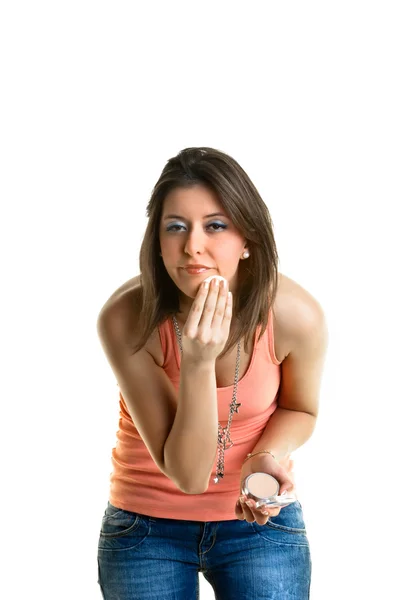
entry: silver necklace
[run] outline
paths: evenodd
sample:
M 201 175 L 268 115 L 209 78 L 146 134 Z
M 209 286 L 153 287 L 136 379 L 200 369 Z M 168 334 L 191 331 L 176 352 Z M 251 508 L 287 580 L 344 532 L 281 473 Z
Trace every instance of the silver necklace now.
M 217 485 L 220 478 L 224 478 L 224 452 L 233 446 L 233 443 L 230 437 L 230 429 L 233 416 L 234 413 L 238 413 L 241 403 L 237 403 L 237 392 L 239 371 L 240 359 L 240 339 L 238 342 L 234 386 L 232 399 L 227 426 L 224 428 L 218 423 L 218 460 L 217 464 L 216 475 L 213 480 Z M 183 353 L 181 338 L 181 334 L 176 317 L 173 314 L 172 318 L 181 354 Z

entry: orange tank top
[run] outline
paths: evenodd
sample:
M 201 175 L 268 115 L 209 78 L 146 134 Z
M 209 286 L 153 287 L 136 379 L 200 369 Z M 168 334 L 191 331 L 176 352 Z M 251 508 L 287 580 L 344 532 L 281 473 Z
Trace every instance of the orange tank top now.
M 202 494 L 185 494 L 158 468 L 134 425 L 121 392 L 119 392 L 119 426 L 115 448 L 111 451 L 113 470 L 110 475 L 110 488 L 109 501 L 116 507 L 154 517 L 203 521 L 235 520 L 235 507 L 240 491 L 240 474 L 243 461 L 247 454 L 252 451 L 262 434 L 270 417 L 277 407 L 277 395 L 280 384 L 280 363 L 276 358 L 274 350 L 272 312 L 271 312 L 266 332 L 258 341 L 260 326 L 256 331 L 253 351 L 248 370 L 238 383 L 237 400 L 241 405 L 238 413 L 234 413 L 229 434 L 234 445 L 224 452 L 224 477 L 216 484 L 213 480 L 217 468 L 218 452 L 214 463 L 208 489 Z M 172 321 L 170 317 L 158 327 L 164 358 L 163 368 L 172 382 L 177 393 L 179 389 L 181 355 Z M 234 385 L 217 388 L 219 422 L 224 428 L 227 424 Z M 288 457 L 280 462 L 286 469 L 290 461 Z

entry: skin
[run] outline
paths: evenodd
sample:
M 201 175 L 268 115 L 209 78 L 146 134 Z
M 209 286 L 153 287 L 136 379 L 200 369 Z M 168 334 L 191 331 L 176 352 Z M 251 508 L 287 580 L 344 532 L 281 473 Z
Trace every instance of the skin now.
M 228 281 L 230 291 L 234 293 L 237 287 L 239 263 L 245 250 L 249 250 L 243 235 L 237 229 L 212 191 L 201 185 L 186 189 L 178 188 L 171 191 L 165 199 L 161 218 L 159 236 L 163 261 L 169 275 L 179 290 L 180 304 L 179 323 L 184 324 L 203 280 L 212 275 L 220 275 Z M 189 263 L 210 266 L 211 270 L 202 274 L 190 276 L 181 268 Z M 183 219 L 164 219 L 167 214 L 179 215 Z M 226 215 L 204 218 L 206 215 L 219 212 Z M 167 229 L 173 225 L 177 225 L 171 232 Z M 226 230 L 216 224 L 227 226 Z
M 272 474 L 280 484 L 279 496 L 286 490 L 289 493 L 293 488 L 293 483 L 289 476 L 289 474 L 271 455 L 263 453 L 256 456 L 246 461 L 243 465 L 240 476 L 241 482 L 249 475 L 256 472 L 263 472 Z M 262 526 L 267 522 L 268 518 L 277 516 L 284 507 L 275 507 L 273 508 L 267 507 L 263 513 L 261 508 L 255 508 L 255 502 L 250 499 L 245 504 L 246 497 L 242 495 L 237 502 L 235 509 L 236 516 L 240 521 L 245 519 L 248 523 L 255 521 Z
M 238 282 L 238 267 L 244 251 L 249 249 L 243 236 L 237 229 L 212 191 L 201 185 L 186 189 L 178 188 L 171 191 L 165 199 L 162 212 L 159 235 L 162 259 L 169 275 L 179 289 L 180 305 L 179 322 L 184 326 L 197 294 L 202 293 L 201 284 L 206 278 L 213 275 L 219 275 L 228 281 L 230 291 L 235 292 Z M 241 476 L 242 480 L 249 473 L 265 469 L 279 475 L 279 481 L 283 481 L 280 492 L 291 487 L 287 472 L 269 455 L 259 455 L 244 463 Z M 276 516 L 282 508 L 268 508 L 265 515 L 251 504 L 241 503 L 239 499 L 236 506 L 236 515 L 238 519 L 246 519 L 249 523 L 255 520 L 260 524 L 265 524 L 269 516 Z M 199 275 L 190 276 L 184 273 L 182 267 L 188 263 L 202 264 L 213 268 Z M 215 290 L 211 284 L 208 296 L 217 297 L 221 292 L 221 288 Z M 226 216 L 205 217 L 218 211 Z M 182 218 L 166 218 L 167 215 L 177 215 Z M 224 229 L 219 225 L 226 225 Z M 167 230 L 172 227 L 172 231 Z
M 241 479 L 250 472 L 265 471 L 275 476 L 281 484 L 281 492 L 292 489 L 289 477 L 293 460 L 288 464 L 285 458 L 285 432 L 293 430 L 289 437 L 289 453 L 302 445 L 312 434 L 318 414 L 321 382 L 323 367 L 328 345 L 328 331 L 326 319 L 322 308 L 317 300 L 297 282 L 279 272 L 276 298 L 273 309 L 275 316 L 273 324 L 275 354 L 281 365 L 281 386 L 278 399 L 279 412 L 274 414 L 272 422 L 277 423 L 272 439 L 273 443 L 266 446 L 283 457 L 279 462 L 267 454 L 260 454 L 245 462 L 241 471 Z M 228 279 L 231 290 L 235 290 L 238 274 L 238 265 L 246 246 L 244 238 L 227 217 L 203 218 L 207 214 L 224 210 L 214 196 L 201 186 L 186 190 L 175 190 L 167 197 L 164 206 L 163 217 L 169 212 L 181 215 L 187 222 L 175 219 L 164 222 L 165 228 L 170 224 L 179 223 L 178 232 L 165 232 L 161 222 L 159 234 L 164 263 L 169 274 L 177 286 L 182 297 L 181 310 L 177 315 L 180 326 L 184 325 L 202 281 L 211 275 L 220 275 Z M 132 295 L 137 297 L 141 279 L 139 275 L 126 282 L 115 291 L 101 309 L 108 311 L 112 305 L 121 304 L 125 313 L 128 309 L 129 334 L 137 326 L 132 316 Z M 238 501 L 235 508 L 237 518 L 264 524 L 267 519 L 258 509 L 251 509 L 246 505 L 242 508 Z M 223 377 L 222 387 L 233 381 L 235 359 L 227 363 L 227 356 L 216 363 L 216 376 Z M 214 269 L 202 275 L 190 277 L 181 274 L 179 267 L 191 262 L 211 265 Z M 154 332 L 146 346 L 157 365 L 162 366 L 164 359 L 158 333 Z M 207 298 L 212 305 L 221 291 L 212 290 Z M 225 231 L 208 226 L 216 222 L 230 225 Z M 270 517 L 278 515 L 281 509 L 270 509 Z M 287 468 L 284 472 L 278 471 L 283 465 Z

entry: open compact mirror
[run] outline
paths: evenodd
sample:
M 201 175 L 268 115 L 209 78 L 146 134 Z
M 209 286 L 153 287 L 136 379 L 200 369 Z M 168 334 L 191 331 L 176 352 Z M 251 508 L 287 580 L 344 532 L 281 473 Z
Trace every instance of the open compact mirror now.
M 271 506 L 283 507 L 296 501 L 296 496 L 287 494 L 282 496 L 278 495 L 280 487 L 279 483 L 274 477 L 267 473 L 259 472 L 251 474 L 246 477 L 242 484 L 242 494 L 246 495 L 248 499 L 254 499 L 257 508 L 264 506 L 273 507 Z

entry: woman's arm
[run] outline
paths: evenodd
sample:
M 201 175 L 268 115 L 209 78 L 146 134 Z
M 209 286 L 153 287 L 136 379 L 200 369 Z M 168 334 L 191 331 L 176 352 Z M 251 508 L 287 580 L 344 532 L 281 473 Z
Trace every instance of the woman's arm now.
M 215 368 L 215 361 L 203 362 L 189 361 L 183 357 L 181 364 L 177 412 L 171 430 L 164 447 L 164 460 L 166 467 L 176 481 L 182 482 L 182 489 L 185 493 L 196 494 L 204 493 L 208 486 L 211 473 L 217 450 L 218 424 L 217 394 Z

